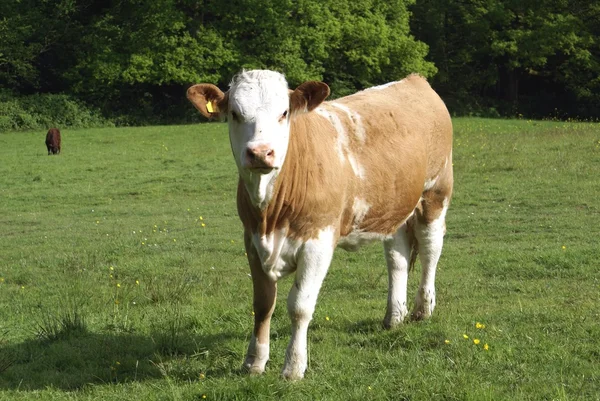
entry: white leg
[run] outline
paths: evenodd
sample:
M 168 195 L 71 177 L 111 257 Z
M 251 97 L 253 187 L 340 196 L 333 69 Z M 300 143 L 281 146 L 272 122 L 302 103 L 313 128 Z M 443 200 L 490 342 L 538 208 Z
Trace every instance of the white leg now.
M 410 252 L 411 248 L 405 224 L 397 230 L 391 239 L 384 241 L 384 248 L 388 271 L 388 296 L 386 313 L 383 324 L 385 328 L 391 328 L 401 323 L 408 314 L 407 301 L 407 287 Z
M 445 200 L 443 208 L 437 218 L 426 224 L 417 220 L 415 227 L 415 235 L 419 245 L 419 255 L 422 267 L 422 274 L 420 284 L 416 295 L 414 308 L 411 317 L 415 320 L 422 320 L 430 317 L 433 312 L 436 302 L 435 295 L 435 279 L 437 264 L 442 251 L 443 239 L 445 232 L 445 218 L 448 204 Z
M 313 239 L 304 244 L 298 257 L 298 263 L 295 280 L 288 297 L 287 306 L 292 325 L 292 335 L 286 353 L 285 361 L 282 373 L 285 378 L 295 380 L 303 378 L 307 365 L 307 332 L 315 307 L 319 291 L 330 264 L 334 248 L 334 235 L 333 230 L 328 229 L 322 231 L 317 239 Z

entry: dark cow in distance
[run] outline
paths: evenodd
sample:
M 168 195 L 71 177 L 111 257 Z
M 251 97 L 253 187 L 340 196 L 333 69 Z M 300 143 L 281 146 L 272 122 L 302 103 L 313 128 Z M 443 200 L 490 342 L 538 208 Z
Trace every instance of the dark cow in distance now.
M 45 142 L 48 150 L 48 155 L 55 154 L 59 154 L 61 150 L 61 135 L 59 129 L 55 128 L 52 128 L 48 131 Z

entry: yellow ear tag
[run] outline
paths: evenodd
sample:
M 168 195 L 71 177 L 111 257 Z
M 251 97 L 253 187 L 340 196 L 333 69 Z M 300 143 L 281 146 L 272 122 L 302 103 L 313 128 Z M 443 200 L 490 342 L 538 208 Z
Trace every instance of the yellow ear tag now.
M 214 111 L 212 104 L 212 102 L 208 102 L 206 105 L 207 110 L 209 113 L 213 113 Z

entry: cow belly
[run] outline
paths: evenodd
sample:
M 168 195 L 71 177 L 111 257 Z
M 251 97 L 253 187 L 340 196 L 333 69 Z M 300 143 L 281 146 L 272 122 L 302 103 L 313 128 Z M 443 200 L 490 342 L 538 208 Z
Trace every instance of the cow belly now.
M 357 230 L 351 232 L 346 236 L 340 237 L 338 241 L 337 246 L 347 251 L 356 251 L 362 246 L 366 244 L 378 241 L 381 241 L 391 237 L 390 235 L 381 234 L 381 233 L 366 232 Z
M 302 243 L 301 241 L 288 238 L 284 230 L 279 230 L 260 237 L 258 234 L 253 234 L 252 241 L 261 262 L 263 270 L 271 280 L 276 281 L 280 278 L 286 276 L 296 270 L 296 255 Z

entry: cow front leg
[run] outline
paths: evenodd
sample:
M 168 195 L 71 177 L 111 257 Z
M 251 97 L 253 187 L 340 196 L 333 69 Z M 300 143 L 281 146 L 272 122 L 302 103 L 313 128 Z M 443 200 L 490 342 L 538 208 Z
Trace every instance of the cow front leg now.
M 408 313 L 407 302 L 407 285 L 411 245 L 405 224 L 397 230 L 393 237 L 383 242 L 388 271 L 388 295 L 386 312 L 383 323 L 385 328 L 392 328 L 403 322 Z
M 295 280 L 288 297 L 287 305 L 292 327 L 291 339 L 287 348 L 284 366 L 282 373 L 285 378 L 293 380 L 303 379 L 307 365 L 307 337 L 308 327 L 313 315 L 318 295 L 322 284 L 332 259 L 334 247 L 334 235 L 332 231 L 323 230 L 317 239 L 313 239 L 304 244 L 299 256 Z
M 250 374 L 260 374 L 264 372 L 266 364 L 269 358 L 270 326 L 271 317 L 275 307 L 277 288 L 276 282 L 270 280 L 264 272 L 259 258 L 249 236 L 245 234 L 245 244 L 253 282 L 253 297 L 254 327 L 243 366 Z

